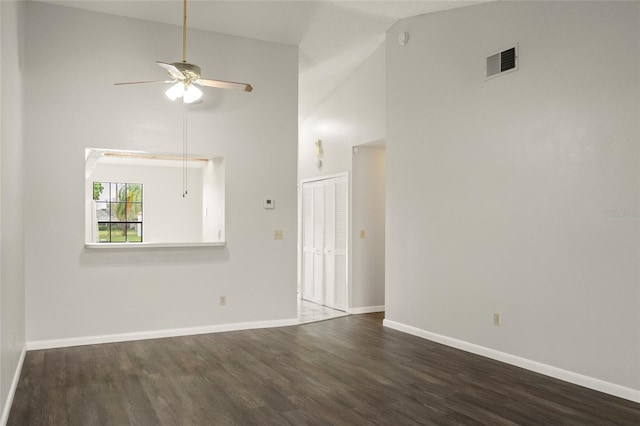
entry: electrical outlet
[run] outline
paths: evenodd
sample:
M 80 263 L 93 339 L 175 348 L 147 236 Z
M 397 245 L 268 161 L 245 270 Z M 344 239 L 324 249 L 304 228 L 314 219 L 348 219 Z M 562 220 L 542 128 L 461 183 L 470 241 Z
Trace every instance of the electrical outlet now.
M 225 306 L 227 302 L 226 297 L 227 296 L 222 295 L 221 297 L 220 295 L 219 302 L 220 306 Z
M 274 239 L 277 240 L 282 240 L 283 238 L 283 231 L 281 230 L 275 230 L 274 233 Z
M 493 322 L 494 326 L 500 326 L 501 324 L 501 317 L 500 313 L 494 313 L 493 316 Z

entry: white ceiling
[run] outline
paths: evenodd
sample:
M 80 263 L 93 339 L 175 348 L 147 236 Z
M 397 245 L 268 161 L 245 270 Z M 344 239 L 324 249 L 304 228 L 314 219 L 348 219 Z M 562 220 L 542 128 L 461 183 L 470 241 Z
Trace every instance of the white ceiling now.
M 299 118 L 304 119 L 384 41 L 386 31 L 399 19 L 417 15 L 476 4 L 485 1 L 433 1 L 429 0 L 411 1 L 396 0 L 378 1 L 306 1 L 302 0 L 278 1 L 260 0 L 244 1 L 188 0 L 188 27 L 285 44 L 299 47 Z M 49 3 L 140 19 L 177 25 L 182 25 L 182 0 L 85 0 L 81 1 L 65 0 L 44 0 Z

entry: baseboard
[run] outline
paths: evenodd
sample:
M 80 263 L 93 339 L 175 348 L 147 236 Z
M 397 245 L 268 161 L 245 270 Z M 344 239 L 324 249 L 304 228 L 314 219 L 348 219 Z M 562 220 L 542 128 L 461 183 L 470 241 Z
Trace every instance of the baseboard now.
M 385 308 L 384 304 L 379 306 L 355 307 L 350 308 L 349 313 L 352 314 L 363 314 L 367 313 L 384 312 Z
M 27 349 L 25 344 L 22 350 L 10 388 L 7 397 L 0 420 L 0 425 L 5 426 L 7 423 L 15 394 L 21 373 Z
M 128 333 L 71 338 L 34 341 L 27 342 L 27 350 L 36 350 L 109 343 L 121 342 L 193 335 L 213 333 L 254 329 L 280 327 L 299 324 L 297 317 L 291 319 L 237 323 L 185 328 Z
M 384 326 L 432 341 L 516 366 L 571 383 L 635 402 L 640 402 L 640 390 L 630 388 L 559 368 L 521 357 L 482 346 L 434 333 L 401 323 L 386 319 L 382 321 Z

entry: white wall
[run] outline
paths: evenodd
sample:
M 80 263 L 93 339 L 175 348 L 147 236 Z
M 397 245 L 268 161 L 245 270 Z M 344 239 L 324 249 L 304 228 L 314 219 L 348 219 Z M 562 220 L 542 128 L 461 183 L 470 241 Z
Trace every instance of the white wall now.
M 640 14 L 637 2 L 501 2 L 401 20 L 387 34 L 387 259 L 386 300 L 388 320 L 526 358 L 626 388 L 640 390 L 640 307 L 638 218 L 639 200 Z M 484 57 L 517 41 L 520 49 L 519 71 L 484 81 Z M 409 31 L 409 45 L 398 46 L 397 34 Z M 492 323 L 493 312 L 502 313 L 503 326 L 495 327 Z M 624 210 L 625 217 L 607 217 L 607 210 Z
M 188 195 L 183 198 L 183 168 L 174 166 L 148 166 L 116 164 L 104 164 L 99 161 L 89 178 L 85 196 L 90 200 L 92 199 L 92 182 L 96 181 L 105 182 L 120 182 L 139 183 L 143 185 L 143 241 L 156 243 L 185 242 L 203 242 L 203 168 L 187 168 L 188 176 Z M 89 224 L 96 222 L 89 218 Z
M 352 222 L 353 226 L 351 230 L 352 242 L 352 306 L 357 307 L 384 307 L 385 278 L 385 147 L 367 147 L 361 146 L 353 150 L 352 196 Z M 364 230 L 364 238 L 360 234 Z
M 297 124 L 297 48 L 201 31 L 189 31 L 188 59 L 202 67 L 204 77 L 250 82 L 255 89 L 252 94 L 204 88 L 204 103 L 189 111 L 189 151 L 208 156 L 222 155 L 226 163 L 226 248 L 153 249 L 94 251 L 84 249 L 84 151 L 86 147 L 154 152 L 180 152 L 182 145 L 182 107 L 167 100 L 162 86 L 113 86 L 115 82 L 165 78 L 163 71 L 153 62 L 180 60 L 181 28 L 173 26 L 30 2 L 27 6 L 26 133 L 27 153 L 26 214 L 27 341 L 34 341 L 234 323 L 295 318 L 296 265 L 295 261 Z M 277 209 L 269 211 L 262 209 L 263 197 L 274 197 Z M 284 230 L 284 240 L 273 240 L 274 229 Z M 227 306 L 218 305 L 219 295 L 227 295 Z
M 0 233 L 1 237 L 0 252 L 0 410 L 5 406 L 25 342 L 25 301 L 24 262 L 23 155 L 24 145 L 23 78 L 24 56 L 24 2 L 1 1 L 0 6 L 1 27 L 0 34 L 1 45 L 0 50 L 0 143 L 0 182 L 1 188 L 0 207 Z M 8 409 L 2 412 L 2 418 L 6 419 Z
M 300 130 L 298 164 L 298 179 L 301 180 L 345 172 L 354 172 L 353 168 L 352 147 L 365 144 L 383 144 L 386 130 L 385 119 L 385 45 L 381 45 L 361 66 L 330 95 L 301 125 Z M 379 290 L 380 282 L 366 283 L 366 278 L 379 271 L 379 264 L 375 264 L 377 257 L 368 258 L 370 251 L 354 251 L 355 238 L 354 214 L 360 215 L 354 208 L 353 200 L 360 188 L 353 187 L 353 179 L 350 179 L 351 196 L 349 226 L 352 231 L 350 237 L 350 269 L 351 293 L 350 304 L 352 308 L 364 308 L 383 305 L 384 297 Z M 316 166 L 315 143 L 318 139 L 322 140 L 323 152 L 321 158 L 323 165 L 319 170 Z M 373 245 L 372 252 L 384 251 L 384 240 L 374 239 L 367 242 Z M 360 174 L 367 173 L 361 168 Z
M 385 54 L 384 45 L 381 46 L 346 80 L 302 123 L 300 128 L 298 176 L 299 180 L 349 171 L 352 165 L 352 146 L 384 140 L 386 131 L 385 122 Z M 322 159 L 323 165 L 321 169 L 316 168 L 315 143 L 317 139 L 322 139 L 323 151 Z

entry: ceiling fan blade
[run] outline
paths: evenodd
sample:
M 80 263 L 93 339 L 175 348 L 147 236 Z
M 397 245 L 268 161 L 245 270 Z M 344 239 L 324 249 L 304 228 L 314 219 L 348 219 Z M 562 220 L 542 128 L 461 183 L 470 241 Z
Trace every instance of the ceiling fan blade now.
M 183 80 L 186 78 L 185 76 L 178 68 L 171 64 L 158 61 L 156 61 L 156 63 L 167 71 L 171 77 L 179 80 Z
M 174 80 L 159 80 L 157 81 L 146 81 L 130 82 L 126 82 L 114 83 L 114 85 L 126 85 L 141 84 L 145 84 L 164 83 L 173 83 L 176 81 Z
M 235 82 L 217 80 L 203 79 L 199 79 L 194 82 L 196 83 L 205 86 L 225 89 L 229 89 L 242 90 L 250 93 L 253 89 L 250 84 Z

